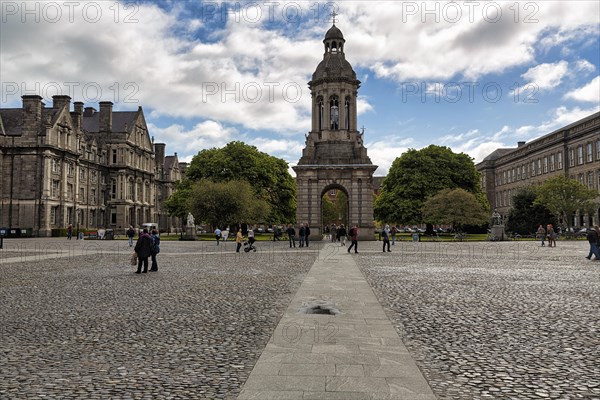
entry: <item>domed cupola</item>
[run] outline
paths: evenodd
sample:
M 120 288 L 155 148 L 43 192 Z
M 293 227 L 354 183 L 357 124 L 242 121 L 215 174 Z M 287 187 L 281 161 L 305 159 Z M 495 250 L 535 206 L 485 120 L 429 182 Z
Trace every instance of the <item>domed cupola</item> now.
M 351 65 L 345 58 L 344 50 L 345 40 L 341 30 L 334 24 L 327 32 L 323 41 L 325 51 L 323 59 L 317 67 L 312 77 L 312 83 L 328 78 L 356 80 L 356 74 Z

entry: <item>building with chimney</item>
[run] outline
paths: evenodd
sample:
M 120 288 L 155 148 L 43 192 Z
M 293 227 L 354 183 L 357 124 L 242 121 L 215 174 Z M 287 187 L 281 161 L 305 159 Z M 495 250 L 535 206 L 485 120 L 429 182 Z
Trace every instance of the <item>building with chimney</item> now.
M 501 216 L 506 219 L 512 206 L 512 198 L 521 187 L 541 184 L 550 177 L 564 175 L 600 192 L 600 113 L 596 113 L 530 142 L 518 142 L 518 148 L 499 148 L 475 166 L 481 174 L 481 183 L 492 209 L 496 209 Z M 580 227 L 600 224 L 600 193 L 597 199 L 598 206 L 595 213 L 589 215 L 578 213 L 571 222 L 571 226 Z
M 129 225 L 138 226 L 146 222 L 157 223 L 162 231 L 171 231 L 180 226 L 180 220 L 168 216 L 163 203 L 173 191 L 175 183 L 181 178 L 180 164 L 176 156 L 165 156 L 165 144 L 152 142 L 141 106 L 135 111 L 113 111 L 113 102 L 99 102 L 99 111 L 76 101 L 71 112 L 71 97 L 63 95 L 53 96 L 52 107 L 45 107 L 42 97 L 35 95 L 24 95 L 22 108 L 0 109 L 0 227 L 29 229 L 34 236 L 51 236 L 53 229 L 65 228 L 69 224 L 82 229 L 109 228 L 121 234 Z

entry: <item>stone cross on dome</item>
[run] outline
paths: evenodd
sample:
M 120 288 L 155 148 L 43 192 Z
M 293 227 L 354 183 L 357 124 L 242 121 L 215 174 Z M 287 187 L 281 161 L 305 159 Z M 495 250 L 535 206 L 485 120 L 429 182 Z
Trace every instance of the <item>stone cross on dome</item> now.
M 336 22 L 336 16 L 340 15 L 334 11 L 336 10 L 332 10 L 332 13 L 331 11 L 330 15 L 332 18 L 332 22 L 334 26 Z

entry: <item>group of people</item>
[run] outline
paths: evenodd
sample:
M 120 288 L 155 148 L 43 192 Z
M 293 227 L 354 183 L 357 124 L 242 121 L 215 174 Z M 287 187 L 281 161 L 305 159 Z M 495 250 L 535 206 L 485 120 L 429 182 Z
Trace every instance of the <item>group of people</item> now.
M 298 231 L 299 239 L 299 247 L 309 247 L 309 237 L 311 233 L 310 227 L 306 224 L 301 223 Z M 289 244 L 290 248 L 296 247 L 296 231 L 292 224 L 288 224 L 286 231 L 288 236 Z
M 545 241 L 548 240 L 548 247 L 556 247 L 556 237 L 557 235 L 554 229 L 552 224 L 548 224 L 546 228 L 541 224 L 540 224 L 537 231 L 537 236 L 541 241 L 541 247 L 545 246 Z
M 157 255 L 160 251 L 160 238 L 157 230 L 153 229 L 150 234 L 147 228 L 144 228 L 137 241 L 134 250 L 137 256 L 137 274 L 148 272 L 149 258 L 151 257 L 152 262 L 150 271 L 154 272 L 158 271 Z M 128 235 L 131 244 L 133 238 Z M 129 228 L 133 231 L 132 227 Z
M 341 246 L 345 248 L 347 239 L 351 241 L 351 244 L 347 250 L 349 253 L 353 248 L 356 254 L 358 251 L 358 226 L 354 225 L 348 232 L 345 227 L 343 223 L 338 226 L 331 224 L 331 226 L 325 226 L 324 231 L 325 238 L 334 242 L 340 242 Z

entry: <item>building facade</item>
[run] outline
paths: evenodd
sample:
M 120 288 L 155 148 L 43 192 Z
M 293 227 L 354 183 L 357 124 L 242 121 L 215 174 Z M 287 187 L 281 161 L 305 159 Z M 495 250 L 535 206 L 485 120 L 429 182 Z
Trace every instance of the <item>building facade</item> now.
M 512 208 L 512 198 L 521 187 L 532 185 L 539 185 L 552 176 L 564 175 L 600 192 L 600 113 L 596 113 L 528 143 L 519 142 L 517 148 L 507 148 L 497 149 L 476 166 L 481 175 L 481 183 L 490 204 L 504 219 Z M 577 227 L 582 227 L 600 223 L 600 193 L 597 199 L 598 205 L 596 212 L 591 215 L 577 214 L 570 225 Z
M 53 229 L 64 228 L 69 224 L 82 229 L 110 228 L 121 234 L 129 225 L 138 226 L 145 222 L 158 223 L 161 231 L 172 231 L 181 225 L 179 220 L 168 216 L 163 202 L 173 192 L 175 183 L 181 178 L 180 164 L 176 156 L 165 156 L 165 144 L 154 143 L 149 134 L 142 109 L 122 112 L 113 111 L 111 102 L 99 102 L 99 111 L 75 101 L 71 112 L 71 97 L 62 95 L 53 96 L 52 108 L 45 107 L 42 97 L 35 95 L 22 96 L 23 108 L 0 109 L 0 227 L 31 229 L 34 236 L 50 236 Z
M 357 94 L 360 83 L 352 67 L 345 57 L 345 40 L 341 31 L 334 24 L 325 34 L 323 60 L 319 63 L 308 84 L 311 92 L 312 102 L 312 117 L 311 130 L 306 136 L 305 148 L 297 165 L 293 167 L 296 174 L 297 192 L 297 223 L 308 223 L 311 227 L 311 237 L 315 240 L 321 240 L 323 231 L 322 197 L 333 189 L 343 191 L 348 197 L 348 226 L 359 225 L 360 239 L 373 240 L 374 221 L 373 216 L 373 174 L 377 167 L 372 164 L 363 143 L 363 133 L 357 129 Z

